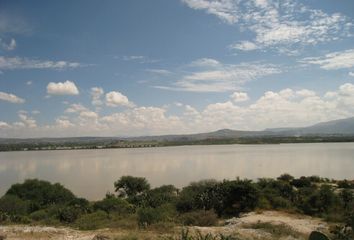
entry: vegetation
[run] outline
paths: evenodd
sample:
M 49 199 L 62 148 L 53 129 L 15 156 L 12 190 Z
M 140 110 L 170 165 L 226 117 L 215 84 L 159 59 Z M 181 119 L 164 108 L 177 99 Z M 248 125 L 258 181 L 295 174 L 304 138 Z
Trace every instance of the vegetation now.
M 253 181 L 245 179 L 225 180 L 221 181 L 207 180 L 192 183 L 180 190 L 171 185 L 164 185 L 153 189 L 145 178 L 128 176 L 123 176 L 114 183 L 116 194 L 108 193 L 103 200 L 91 202 L 77 197 L 69 190 L 57 183 L 53 184 L 48 182 L 35 179 L 29 179 L 22 183 L 13 185 L 0 200 L 0 223 L 30 223 L 34 224 L 67 225 L 86 230 L 106 227 L 135 228 L 168 228 L 176 225 L 189 226 L 187 225 L 207 226 L 218 225 L 221 219 L 260 209 L 271 209 L 295 212 L 320 217 L 338 224 L 332 230 L 333 236 L 337 239 L 350 239 L 354 236 L 351 230 L 354 226 L 354 186 L 353 181 L 344 180 L 340 181 L 325 179 L 316 176 L 295 178 L 288 174 L 284 174 L 275 179 L 260 179 Z M 290 229 L 280 226 L 276 229 L 266 224 L 259 224 L 255 227 L 275 232 L 279 235 L 290 233 Z M 293 231 L 290 235 L 297 236 Z
M 10 140 L 0 142 L 0 152 L 5 151 L 28 151 L 51 150 L 64 150 L 87 149 L 127 148 L 135 148 L 158 147 L 172 146 L 193 145 L 210 145 L 233 144 L 269 144 L 292 143 L 311 143 L 334 142 L 354 142 L 354 136 L 350 135 L 316 135 L 294 136 L 275 136 L 252 136 L 233 138 L 208 138 L 199 140 L 183 138 L 176 140 L 123 140 L 115 138 L 95 138 L 91 140 L 89 139 L 69 139 L 47 140 L 20 140 L 8 139 Z

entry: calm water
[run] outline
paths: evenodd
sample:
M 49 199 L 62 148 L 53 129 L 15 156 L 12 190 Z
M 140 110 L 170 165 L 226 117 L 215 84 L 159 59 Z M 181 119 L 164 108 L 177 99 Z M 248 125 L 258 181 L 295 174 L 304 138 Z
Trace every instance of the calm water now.
M 123 175 L 145 176 L 154 187 L 164 184 L 173 184 L 179 187 L 183 186 L 192 181 L 209 178 L 220 179 L 237 177 L 256 179 L 260 177 L 276 177 L 285 172 L 295 176 L 308 175 L 318 175 L 325 177 L 339 179 L 354 179 L 354 143 L 321 143 L 319 144 L 292 144 L 270 145 L 225 145 L 203 146 L 191 146 L 156 148 L 124 149 L 92 150 L 58 151 L 8 152 L 0 152 L 0 191 L 1 195 L 8 189 L 10 185 L 22 181 L 27 178 L 37 178 L 62 183 L 77 195 L 91 199 L 101 199 L 106 192 L 113 190 L 113 182 Z

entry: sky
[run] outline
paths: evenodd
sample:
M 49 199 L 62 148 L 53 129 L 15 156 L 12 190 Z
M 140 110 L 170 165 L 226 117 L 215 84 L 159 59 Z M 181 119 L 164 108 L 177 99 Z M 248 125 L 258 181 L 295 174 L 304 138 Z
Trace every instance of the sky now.
M 30 138 L 35 137 L 114 136 L 132 136 L 207 132 L 225 128 L 243 130 L 262 130 L 268 128 L 308 126 L 320 122 L 343 118 L 354 117 L 354 1 L 350 0 L 137 0 L 122 1 L 104 0 L 48 1 L 0 0 L 0 137 Z

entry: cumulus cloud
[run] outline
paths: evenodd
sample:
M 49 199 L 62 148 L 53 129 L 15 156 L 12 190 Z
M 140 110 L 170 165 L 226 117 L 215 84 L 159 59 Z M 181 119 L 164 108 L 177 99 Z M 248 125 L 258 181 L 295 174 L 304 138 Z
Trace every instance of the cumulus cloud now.
M 103 96 L 104 92 L 104 90 L 102 88 L 98 87 L 94 87 L 92 88 L 91 89 L 92 105 L 99 106 L 103 104 L 101 97 Z
M 300 46 L 314 45 L 318 43 L 333 41 L 350 36 L 353 29 L 353 24 L 350 19 L 343 15 L 338 13 L 329 14 L 317 9 L 312 9 L 296 0 L 269 1 L 265 0 L 187 0 L 181 0 L 188 6 L 193 9 L 206 11 L 208 13 L 216 16 L 228 24 L 238 24 L 241 30 L 248 31 L 256 36 L 251 40 L 238 42 L 231 45 L 231 48 L 246 51 L 269 48 L 273 49 L 282 53 L 293 54 L 293 51 L 282 51 L 284 47 L 296 49 Z
M 348 75 L 352 77 L 354 77 L 354 72 L 349 72 Z
M 0 56 L 0 70 L 5 70 L 26 69 L 51 69 L 60 70 L 73 68 L 77 68 L 84 65 L 76 62 L 60 61 L 41 60 L 24 58 L 20 57 L 8 57 Z
M 68 80 L 64 82 L 60 82 L 54 83 L 56 82 L 50 82 L 47 86 L 47 93 L 50 95 L 78 95 L 79 93 L 79 91 L 74 82 Z
M 55 125 L 60 128 L 66 128 L 75 127 L 75 126 L 70 120 L 63 118 L 57 118 L 55 121 Z
M 231 99 L 235 102 L 238 103 L 236 102 L 241 102 L 248 101 L 249 99 L 249 97 L 247 93 L 243 92 L 235 92 L 231 95 Z
M 25 100 L 15 95 L 10 93 L 0 92 L 0 100 L 6 101 L 12 103 L 21 104 L 19 103 L 24 103 L 25 101 Z
M 18 117 L 20 118 L 22 124 L 20 124 L 20 126 L 24 126 L 30 128 L 36 128 L 37 126 L 36 120 L 33 118 L 27 115 L 27 113 L 23 111 L 21 111 L 18 113 Z
M 230 45 L 230 48 L 235 49 L 246 51 L 250 51 L 255 50 L 259 48 L 255 43 L 248 41 L 242 41 L 239 43 L 237 43 Z
M 22 137 L 27 136 L 81 136 L 88 135 L 107 136 L 148 135 L 182 133 L 205 132 L 225 128 L 245 130 L 262 130 L 266 128 L 291 127 L 298 127 L 307 126 L 315 123 L 354 116 L 354 83 L 345 83 L 322 94 L 309 89 L 294 89 L 288 88 L 278 91 L 267 91 L 253 101 L 249 100 L 242 105 L 237 103 L 249 97 L 243 92 L 237 92 L 231 95 L 223 101 L 211 103 L 199 109 L 187 104 L 179 104 L 181 112 L 177 114 L 171 114 L 167 107 L 137 106 L 118 110 L 109 114 L 101 115 L 80 104 L 71 104 L 65 111 L 64 116 L 58 118 L 50 125 L 39 126 L 34 118 L 24 111 L 19 111 L 19 121 L 12 123 L 0 122 L 0 136 L 17 136 Z
M 129 107 L 133 107 L 134 105 L 133 103 L 129 101 L 127 97 L 121 93 L 116 91 L 112 91 L 108 93 L 107 93 L 105 97 L 106 97 L 106 105 L 109 106 L 113 107 L 122 106 Z
M 354 49 L 348 49 L 348 50 L 326 54 L 325 56 L 320 57 L 316 57 L 306 58 L 300 61 L 303 63 L 318 65 L 323 69 L 328 70 L 334 70 L 339 69 L 350 68 L 354 67 Z
M 7 123 L 2 121 L 0 121 L 0 129 L 10 128 L 9 127 L 11 126 Z

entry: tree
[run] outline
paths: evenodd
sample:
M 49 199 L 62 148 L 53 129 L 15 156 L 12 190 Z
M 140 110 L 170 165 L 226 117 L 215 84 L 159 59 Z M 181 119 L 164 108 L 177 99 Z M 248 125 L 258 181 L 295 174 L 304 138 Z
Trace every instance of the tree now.
M 36 205 L 38 209 L 53 204 L 64 204 L 70 202 L 76 198 L 74 194 L 59 183 L 52 184 L 49 182 L 36 179 L 27 179 L 24 183 L 12 185 L 5 195 L 11 195 L 16 196 L 21 199 L 31 201 L 32 206 Z M 37 210 L 35 206 L 33 210 Z
M 2 212 L 11 215 L 23 215 L 27 214 L 29 208 L 29 204 L 28 201 L 25 201 L 21 199 L 16 196 L 12 195 L 6 195 L 1 198 L 0 199 L 0 213 Z
M 279 180 L 287 182 L 291 182 L 294 178 L 294 177 L 287 173 L 283 174 L 276 179 Z
M 150 189 L 150 185 L 146 179 L 141 177 L 126 176 L 122 176 L 119 180 L 114 183 L 115 191 L 119 193 L 118 195 L 121 197 L 133 197 L 142 193 Z
M 245 212 L 252 211 L 257 205 L 260 194 L 256 186 L 252 181 L 248 180 L 240 180 L 238 179 L 233 181 L 223 181 L 220 185 L 218 190 L 218 194 L 220 198 L 219 204 L 215 208 L 215 209 L 219 215 L 234 216 L 238 216 L 240 213 Z

